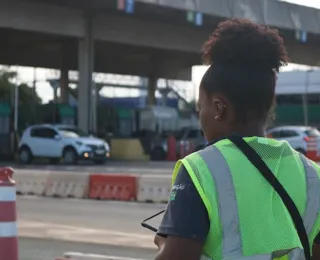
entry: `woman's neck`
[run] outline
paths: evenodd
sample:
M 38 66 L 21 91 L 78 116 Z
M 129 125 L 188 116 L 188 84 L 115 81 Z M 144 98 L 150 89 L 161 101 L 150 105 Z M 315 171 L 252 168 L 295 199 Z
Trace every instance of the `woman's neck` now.
M 248 122 L 248 123 L 235 126 L 233 130 L 232 128 L 230 134 L 232 133 L 236 133 L 242 136 L 255 136 L 264 137 L 265 135 L 265 126 L 264 122 L 260 122 L 254 121 L 256 122 Z

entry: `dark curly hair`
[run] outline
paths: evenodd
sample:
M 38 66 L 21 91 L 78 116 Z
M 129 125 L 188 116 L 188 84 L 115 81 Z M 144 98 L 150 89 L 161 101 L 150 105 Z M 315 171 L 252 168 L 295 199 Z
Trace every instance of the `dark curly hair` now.
M 220 23 L 203 47 L 203 59 L 206 65 L 210 65 L 201 82 L 201 86 L 210 94 L 219 92 L 225 95 L 233 104 L 237 113 L 238 119 L 245 121 L 253 117 L 258 117 L 265 120 L 274 103 L 275 95 L 276 75 L 280 67 L 286 65 L 289 59 L 282 39 L 276 30 L 272 29 L 265 25 L 259 25 L 245 19 L 233 19 Z

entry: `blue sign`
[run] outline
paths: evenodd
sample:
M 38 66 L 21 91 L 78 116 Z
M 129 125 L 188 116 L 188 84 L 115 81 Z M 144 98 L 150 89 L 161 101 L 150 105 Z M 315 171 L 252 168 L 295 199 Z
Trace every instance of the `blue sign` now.
M 295 33 L 296 40 L 300 41 L 302 43 L 306 43 L 307 41 L 308 35 L 306 31 L 301 31 L 297 30 Z
M 195 16 L 195 25 L 200 26 L 204 25 L 203 24 L 203 14 L 199 12 L 197 12 Z
M 300 40 L 302 43 L 306 43 L 307 41 L 307 32 L 305 31 L 301 31 L 301 36 Z
M 130 13 L 130 14 L 134 13 L 134 7 L 135 1 L 133 0 L 126 0 L 126 6 L 125 11 L 126 13 Z

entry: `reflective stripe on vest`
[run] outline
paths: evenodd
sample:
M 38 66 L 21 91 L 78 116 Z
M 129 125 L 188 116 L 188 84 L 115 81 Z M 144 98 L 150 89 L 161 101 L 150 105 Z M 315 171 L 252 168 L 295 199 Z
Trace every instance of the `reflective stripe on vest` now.
M 231 172 L 228 165 L 219 149 L 213 145 L 203 150 L 198 152 L 206 164 L 211 173 L 217 189 L 219 204 L 219 211 L 222 227 L 223 234 L 222 241 L 222 259 L 251 260 L 271 260 L 277 257 L 281 257 L 287 255 L 289 252 L 289 258 L 285 257 L 284 259 L 295 260 L 300 260 L 304 259 L 303 250 L 299 248 L 292 250 L 277 252 L 273 252 L 272 254 L 251 256 L 244 257 L 242 254 L 242 242 L 239 227 L 238 209 L 235 191 Z M 307 159 L 302 156 L 300 156 L 306 172 L 307 194 L 307 202 L 303 219 L 308 234 L 310 234 L 315 223 L 320 209 L 320 181 L 317 172 Z M 211 258 L 203 256 L 201 259 L 206 260 Z

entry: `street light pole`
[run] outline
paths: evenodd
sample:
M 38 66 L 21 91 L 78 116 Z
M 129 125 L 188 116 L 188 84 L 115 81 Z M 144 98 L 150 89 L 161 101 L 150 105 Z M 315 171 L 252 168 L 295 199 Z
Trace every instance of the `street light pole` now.
M 304 122 L 305 126 L 308 126 L 309 122 L 309 118 L 308 103 L 309 85 L 309 74 L 314 71 L 312 69 L 307 71 L 306 72 L 305 87 L 305 91 L 303 95 L 303 104 Z
M 17 133 L 18 129 L 18 112 L 19 96 L 19 87 L 17 83 L 15 85 L 14 103 L 14 132 Z
M 19 112 L 18 114 L 19 106 L 19 90 L 18 73 L 18 68 L 20 67 L 17 67 L 17 72 L 15 81 L 14 98 L 14 131 L 16 135 L 18 131 L 18 120 Z

